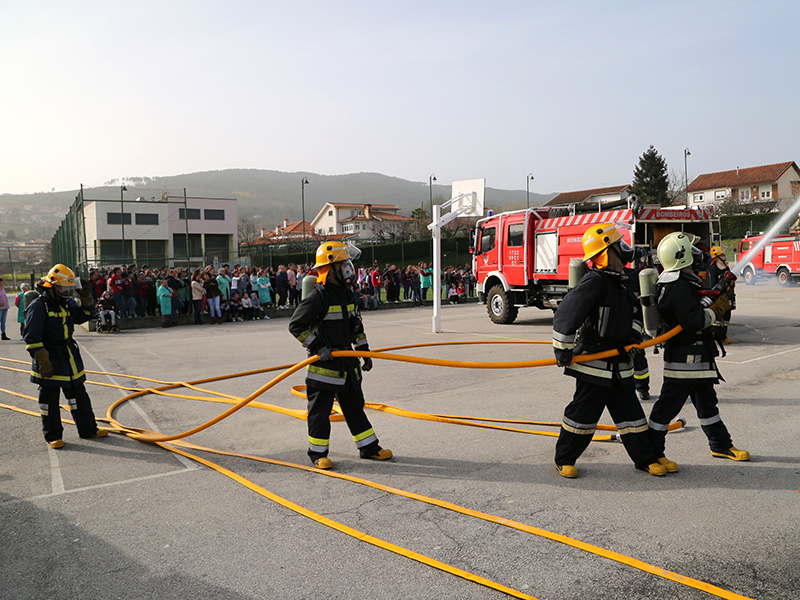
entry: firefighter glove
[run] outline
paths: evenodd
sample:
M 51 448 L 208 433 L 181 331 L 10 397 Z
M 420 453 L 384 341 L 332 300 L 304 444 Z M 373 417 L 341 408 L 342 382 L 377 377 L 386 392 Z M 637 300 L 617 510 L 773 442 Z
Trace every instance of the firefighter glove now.
M 572 350 L 562 349 L 554 349 L 556 361 L 557 366 L 561 367 L 565 367 L 571 363 L 572 361 L 573 354 Z
M 365 372 L 370 371 L 373 367 L 373 362 L 372 358 L 368 357 L 364 357 L 362 358 L 363 362 L 363 365 L 362 370 Z
M 92 306 L 93 300 L 91 290 L 91 284 L 86 279 L 80 278 L 80 289 L 76 290 L 79 296 L 80 302 L 81 307 L 87 308 Z
M 709 308 L 713 311 L 717 318 L 717 319 L 721 319 L 724 314 L 731 308 L 730 300 L 728 294 L 723 293 L 713 302 Z
M 44 347 L 35 352 L 33 356 L 39 367 L 39 372 L 43 378 L 49 378 L 53 376 L 54 371 L 54 367 L 50 359 L 49 353 Z
M 331 352 L 329 348 L 323 346 L 317 351 L 317 355 L 321 361 L 329 361 L 333 359 Z

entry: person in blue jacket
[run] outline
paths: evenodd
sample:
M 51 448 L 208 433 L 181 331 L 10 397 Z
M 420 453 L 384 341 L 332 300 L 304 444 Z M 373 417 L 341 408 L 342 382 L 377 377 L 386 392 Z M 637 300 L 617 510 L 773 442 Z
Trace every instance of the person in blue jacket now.
M 80 351 L 73 337 L 74 325 L 89 321 L 94 315 L 94 304 L 89 283 L 82 283 L 69 268 L 57 263 L 37 285 L 40 295 L 26 308 L 23 335 L 27 350 L 32 357 L 31 381 L 39 386 L 39 403 L 44 437 L 52 449 L 63 448 L 63 427 L 60 416 L 59 398 L 62 391 L 67 399 L 80 438 L 99 438 L 108 435 L 108 430 L 97 427 L 90 400 L 84 384 L 86 378 Z M 77 290 L 79 302 L 73 298 Z

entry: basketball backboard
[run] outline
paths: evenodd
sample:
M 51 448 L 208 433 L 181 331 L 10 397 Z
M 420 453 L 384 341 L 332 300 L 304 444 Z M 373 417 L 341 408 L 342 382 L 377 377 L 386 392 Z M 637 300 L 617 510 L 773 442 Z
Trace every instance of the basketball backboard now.
M 483 217 L 484 207 L 485 183 L 485 178 L 466 180 L 452 182 L 452 198 L 455 198 L 461 194 L 468 194 L 453 204 L 451 212 L 464 208 L 466 210 L 459 215 L 463 217 Z M 473 198 L 471 193 L 475 193 L 474 204 L 473 206 Z

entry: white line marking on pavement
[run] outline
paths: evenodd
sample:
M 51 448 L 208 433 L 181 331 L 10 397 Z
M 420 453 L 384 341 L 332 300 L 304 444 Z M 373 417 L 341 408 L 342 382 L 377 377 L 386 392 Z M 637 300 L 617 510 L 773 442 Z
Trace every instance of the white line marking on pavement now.
M 799 347 L 768 355 L 758 357 L 744 361 L 729 361 L 725 360 L 723 364 L 746 364 L 757 361 L 778 356 L 800 350 L 800 347 Z
M 146 413 L 135 401 L 132 400 L 128 402 L 145 421 L 150 429 L 155 432 L 160 433 L 156 425 L 149 417 Z M 196 463 L 176 453 L 170 453 L 182 464 L 186 467 L 186 470 L 196 470 L 200 468 Z M 92 353 L 85 349 L 84 350 L 98 366 L 100 371 L 108 372 Z M 115 385 L 122 385 L 109 375 L 105 376 Z
M 67 490 L 63 486 L 63 481 L 60 490 L 56 490 L 54 485 L 53 493 L 39 495 L 26 498 L 16 498 L 8 501 L 0 502 L 0 505 L 6 505 L 25 501 L 29 501 L 53 497 L 61 495 L 117 486 L 169 476 L 187 473 L 195 469 L 182 469 L 173 471 L 134 478 L 119 481 L 109 482 Z M 53 449 L 52 453 L 57 452 Z
M 54 449 L 49 449 L 49 455 L 51 470 L 51 483 L 52 495 L 62 494 L 65 491 L 63 479 L 58 458 L 58 452 Z

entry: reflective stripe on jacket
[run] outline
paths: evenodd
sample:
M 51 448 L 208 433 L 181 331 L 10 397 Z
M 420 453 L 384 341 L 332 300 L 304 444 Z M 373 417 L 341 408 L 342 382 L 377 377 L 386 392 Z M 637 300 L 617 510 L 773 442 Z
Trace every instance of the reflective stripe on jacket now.
M 61 305 L 47 293 L 33 301 L 25 312 L 25 322 L 23 330 L 23 338 L 26 343 L 26 349 L 32 357 L 40 348 L 46 348 L 54 368 L 53 376 L 49 378 L 42 377 L 38 363 L 34 358 L 31 369 L 31 381 L 44 386 L 55 387 L 69 387 L 85 380 L 84 366 L 77 344 L 73 339 L 74 325 L 86 322 L 93 317 L 94 307 L 82 308 L 73 301 L 66 307 Z

